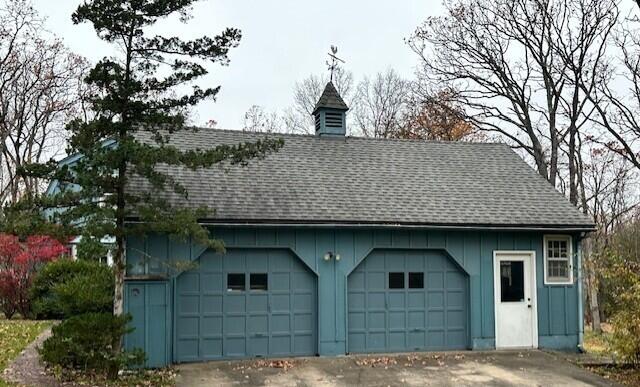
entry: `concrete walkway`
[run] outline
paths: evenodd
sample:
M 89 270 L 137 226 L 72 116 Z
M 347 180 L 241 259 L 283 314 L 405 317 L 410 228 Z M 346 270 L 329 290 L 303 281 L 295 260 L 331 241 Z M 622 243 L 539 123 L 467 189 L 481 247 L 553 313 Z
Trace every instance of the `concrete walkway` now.
M 567 361 L 562 356 L 540 351 L 494 351 L 492 352 L 426 353 L 365 356 L 351 356 L 331 358 L 299 358 L 276 361 L 272 360 L 220 361 L 216 362 L 185 364 L 178 366 L 179 373 L 177 386 L 355 386 L 469 386 L 473 385 L 498 386 L 618 386 Z
M 47 373 L 43 365 L 40 361 L 37 350 L 47 338 L 51 336 L 51 327 L 44 331 L 30 344 L 25 348 L 19 356 L 14 359 L 4 371 L 2 377 L 8 382 L 14 383 L 21 386 L 41 386 L 56 387 L 60 385 L 54 377 Z

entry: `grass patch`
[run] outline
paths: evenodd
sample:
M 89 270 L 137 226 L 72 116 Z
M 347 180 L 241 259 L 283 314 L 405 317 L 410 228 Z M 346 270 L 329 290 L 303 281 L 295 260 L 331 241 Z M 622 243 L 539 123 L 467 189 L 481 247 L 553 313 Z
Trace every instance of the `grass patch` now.
M 603 332 L 601 334 L 597 334 L 590 330 L 585 330 L 584 337 L 583 348 L 587 353 L 596 355 L 601 356 L 608 356 L 612 354 L 610 343 L 610 339 L 611 333 Z
M 12 360 L 30 343 L 46 328 L 50 326 L 52 322 L 46 321 L 16 320 L 6 320 L 2 319 L 0 322 L 0 370 L 4 370 L 10 361 Z
M 78 371 L 65 370 L 63 373 L 58 370 L 52 370 L 56 378 L 62 382 L 71 382 L 76 386 L 96 386 L 119 387 L 139 387 L 144 386 L 171 387 L 175 386 L 175 382 L 176 372 L 170 368 L 153 370 L 143 370 L 126 372 L 114 381 L 107 380 L 104 375 L 95 374 Z
M 600 375 L 606 379 L 611 380 L 626 386 L 640 386 L 640 368 L 634 365 L 616 364 L 611 365 L 589 365 L 585 367 L 592 372 Z M 606 358 L 615 358 L 612 348 L 611 343 L 612 328 L 607 324 L 603 324 L 603 333 L 597 334 L 589 329 L 585 329 L 583 348 L 589 354 Z
M 47 321 L 15 320 L 7 320 L 3 318 L 0 321 L 0 374 L 14 358 L 18 356 L 22 350 L 38 336 L 43 330 L 51 325 L 51 322 Z M 0 386 L 6 386 L 8 385 L 0 376 Z

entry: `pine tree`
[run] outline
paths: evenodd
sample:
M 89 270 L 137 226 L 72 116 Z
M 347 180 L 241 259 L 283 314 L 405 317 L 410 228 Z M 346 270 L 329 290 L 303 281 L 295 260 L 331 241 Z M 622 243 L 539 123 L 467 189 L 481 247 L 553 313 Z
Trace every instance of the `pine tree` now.
M 113 255 L 116 278 L 114 301 L 114 315 L 123 314 L 123 291 L 125 271 L 125 238 L 133 233 L 160 232 L 188 238 L 218 249 L 222 248 L 221 243 L 212 238 L 207 229 L 198 224 L 198 218 L 210 213 L 210 209 L 202 208 L 196 210 L 172 206 L 155 194 L 135 195 L 126 190 L 128 180 L 134 175 L 145 177 L 153 187 L 152 191 L 169 190 L 187 197 L 187 190 L 171 176 L 159 170 L 158 165 L 180 166 L 191 169 L 206 168 L 221 162 L 241 165 L 256 157 L 262 157 L 281 148 L 282 139 L 265 139 L 256 142 L 191 151 L 182 151 L 171 145 L 170 138 L 176 132 L 194 130 L 186 125 L 188 108 L 206 99 L 214 99 L 220 87 L 202 88 L 194 85 L 195 80 L 207 74 L 206 62 L 228 65 L 228 52 L 239 44 L 241 33 L 238 29 L 228 28 L 217 36 L 185 41 L 178 37 L 148 36 L 148 28 L 160 20 L 176 14 L 185 22 L 189 19 L 190 7 L 198 0 L 88 0 L 77 8 L 72 17 L 74 24 L 91 22 L 99 38 L 118 47 L 121 55 L 102 59 L 88 74 L 86 81 L 92 93 L 89 102 L 94 114 L 91 121 L 75 120 L 66 126 L 70 133 L 68 153 L 83 155 L 76 163 L 67 165 L 32 165 L 24 170 L 25 174 L 44 176 L 58 181 L 63 189 L 55 195 L 39 199 L 36 206 L 49 209 L 50 219 L 63 226 L 69 233 L 99 240 L 107 236 L 115 238 Z M 188 94 L 178 95 L 188 86 L 192 87 Z M 126 221 L 134 217 L 139 221 L 134 224 Z M 30 200 L 24 207 L 31 207 L 36 201 Z M 153 141 L 141 141 L 141 135 Z

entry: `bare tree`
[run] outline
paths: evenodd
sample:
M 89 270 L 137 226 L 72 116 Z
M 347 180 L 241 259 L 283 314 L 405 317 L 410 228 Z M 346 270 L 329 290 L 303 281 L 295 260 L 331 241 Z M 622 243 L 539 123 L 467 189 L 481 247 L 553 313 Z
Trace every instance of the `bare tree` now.
M 283 127 L 282 118 L 275 112 L 267 112 L 262 106 L 256 105 L 252 105 L 245 113 L 243 120 L 243 131 L 254 132 L 263 132 L 268 133 L 281 132 Z
M 602 135 L 594 137 L 594 140 L 620 155 L 640 170 L 640 123 L 638 119 L 640 112 L 640 30 L 638 16 L 633 15 L 621 22 L 615 34 L 613 42 L 617 50 L 612 55 L 615 59 L 604 74 L 606 81 L 598 84 L 596 88 L 588 89 L 585 85 L 583 88 L 594 104 L 598 113 L 593 122 L 603 129 Z
M 591 109 L 588 99 L 579 85 L 587 78 L 595 82 L 600 80 L 593 74 L 599 74 L 609 34 L 617 19 L 617 9 L 614 0 L 454 0 L 446 2 L 447 15 L 440 17 L 432 17 L 419 27 L 408 43 L 421 59 L 420 81 L 435 89 L 449 88 L 458 91 L 456 103 L 464 109 L 464 118 L 480 130 L 490 133 L 498 133 L 515 147 L 524 150 L 532 159 L 539 173 L 555 186 L 557 182 L 562 146 L 567 142 L 570 164 L 575 165 L 575 149 L 576 133 L 588 119 Z M 578 204 L 576 181 L 571 186 L 570 199 Z
M 372 78 L 366 77 L 354 87 L 353 74 L 341 68 L 337 68 L 334 73 L 333 82 L 336 88 L 349 107 L 347 131 L 349 135 L 355 135 L 371 137 L 389 137 L 397 135 L 402 126 L 406 114 L 408 86 L 408 81 L 404 80 L 392 68 L 377 74 Z M 329 79 L 326 75 L 319 76 L 313 75 L 295 84 L 293 104 L 276 120 L 274 114 L 267 114 L 271 121 L 279 121 L 278 125 L 287 132 L 310 134 L 315 133 L 315 128 L 312 113 Z M 259 112 L 249 110 L 249 116 L 254 116 Z
M 86 65 L 83 59 L 69 52 L 60 41 L 46 34 L 41 20 L 27 0 L 11 0 L 0 9 L 0 190 L 0 203 L 14 202 L 24 195 L 32 195 L 41 191 L 41 183 L 33 178 L 21 176 L 18 172 L 23 165 L 42 161 L 53 156 L 64 149 L 63 127 L 69 117 L 83 114 L 79 96 L 83 87 L 81 81 Z
M 312 75 L 301 81 L 296 83 L 294 87 L 293 102 L 292 106 L 285 110 L 282 118 L 287 132 L 306 134 L 313 134 L 315 131 L 314 121 L 312 117 L 313 110 L 323 91 L 329 79 L 329 75 L 325 74 L 320 76 Z M 349 107 L 351 105 L 354 94 L 353 77 L 352 73 L 341 68 L 337 68 L 334 73 L 333 80 L 334 85 Z
M 588 309 L 588 318 L 595 332 L 600 332 L 601 312 L 599 299 L 601 276 L 608 248 L 612 237 L 623 224 L 630 219 L 640 202 L 638 194 L 638 173 L 630 162 L 613 151 L 592 141 L 588 140 L 583 144 L 579 143 L 581 149 L 578 172 L 580 181 L 584 184 L 584 206 L 589 208 L 595 222 L 598 226 L 597 230 L 591 234 L 584 244 L 584 262 L 583 269 Z
M 402 78 L 391 68 L 382 73 L 378 73 L 373 79 L 366 77 L 359 83 L 350 114 L 351 119 L 355 124 L 359 134 L 369 137 L 385 138 L 392 137 L 397 137 L 403 126 L 403 121 L 407 109 L 409 86 L 408 81 Z

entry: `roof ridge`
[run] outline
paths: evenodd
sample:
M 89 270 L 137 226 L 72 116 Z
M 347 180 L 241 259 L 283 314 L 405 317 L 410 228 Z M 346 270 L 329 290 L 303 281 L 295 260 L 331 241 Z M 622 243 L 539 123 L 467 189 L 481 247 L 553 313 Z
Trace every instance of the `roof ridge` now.
M 419 139 L 397 138 L 365 137 L 367 136 L 344 136 L 343 138 L 347 139 L 368 141 L 391 142 L 427 143 L 438 144 L 480 145 L 506 146 L 510 148 L 510 146 L 504 142 L 492 141 L 484 141 L 480 142 L 444 140 L 429 140 Z M 270 136 L 280 136 L 304 138 L 321 138 L 314 134 L 291 133 L 281 132 L 260 132 L 246 131 L 239 129 L 219 128 L 197 127 L 189 127 L 189 129 L 195 129 L 199 131 L 212 131 L 225 132 L 237 134 L 241 134 Z M 322 138 L 324 140 L 333 141 L 340 140 L 340 138 L 335 138 Z

